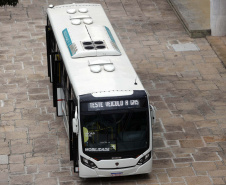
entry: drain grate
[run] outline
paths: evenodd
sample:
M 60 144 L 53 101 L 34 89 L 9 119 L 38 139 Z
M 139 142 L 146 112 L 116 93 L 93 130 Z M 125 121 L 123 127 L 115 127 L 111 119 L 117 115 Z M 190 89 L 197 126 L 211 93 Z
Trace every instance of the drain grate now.
M 183 51 L 199 51 L 200 50 L 198 46 L 193 43 L 189 42 L 191 43 L 185 43 L 181 44 L 183 43 L 177 44 L 173 44 L 171 45 L 176 52 Z

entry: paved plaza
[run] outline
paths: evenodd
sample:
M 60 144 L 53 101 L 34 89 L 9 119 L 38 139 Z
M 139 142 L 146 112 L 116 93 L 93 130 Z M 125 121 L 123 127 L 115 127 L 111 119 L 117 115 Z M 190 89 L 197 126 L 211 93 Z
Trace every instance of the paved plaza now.
M 16 7 L 0 7 L 0 14 L 0 185 L 26 184 L 33 185 L 127 185 L 222 185 L 226 184 L 226 122 L 226 70 L 221 61 L 215 53 L 206 38 L 191 39 L 186 32 L 171 7 L 166 0 L 20 0 Z M 73 174 L 73 165 L 69 158 L 68 140 L 62 119 L 56 116 L 56 111 L 52 103 L 52 86 L 47 75 L 46 46 L 45 39 L 46 9 L 50 3 L 55 5 L 73 3 L 85 3 L 100 3 L 105 10 L 119 38 L 140 78 L 150 95 L 150 100 L 157 110 L 157 122 L 154 126 L 154 133 L 153 172 L 148 175 L 141 175 L 125 177 L 92 179 L 80 179 L 77 174 Z M 193 51 L 174 51 L 173 44 L 193 43 L 201 50 Z M 222 43 L 226 44 L 226 37 L 216 38 Z M 215 38 L 208 38 L 214 43 Z

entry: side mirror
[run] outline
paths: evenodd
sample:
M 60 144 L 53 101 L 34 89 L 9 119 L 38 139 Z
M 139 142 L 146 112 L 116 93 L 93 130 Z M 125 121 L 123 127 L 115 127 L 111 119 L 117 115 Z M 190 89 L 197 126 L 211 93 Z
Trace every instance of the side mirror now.
M 150 105 L 149 104 L 151 116 L 151 123 L 154 124 L 156 123 L 156 115 L 155 110 L 156 110 L 154 106 Z
M 77 133 L 79 132 L 78 125 L 78 118 L 77 109 L 77 105 L 75 108 L 75 116 L 72 121 L 73 125 L 73 133 L 79 134 Z

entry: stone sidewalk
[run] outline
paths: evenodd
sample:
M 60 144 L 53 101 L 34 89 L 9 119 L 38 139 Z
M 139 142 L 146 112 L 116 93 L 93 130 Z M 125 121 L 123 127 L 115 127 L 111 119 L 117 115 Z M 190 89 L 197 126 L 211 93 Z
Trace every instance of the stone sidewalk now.
M 190 37 L 195 38 L 206 37 L 206 36 L 211 34 L 210 23 L 210 0 L 168 0 L 169 4 L 171 5 L 184 27 L 187 31 L 190 36 Z
M 77 185 L 82 184 L 119 185 L 226 185 L 226 157 L 225 153 L 226 145 L 226 138 L 225 134 L 226 128 L 226 70 L 208 42 L 205 38 L 191 39 L 186 32 L 170 6 L 165 0 L 50 0 L 20 0 L 19 6 L 15 7 L 0 8 L 0 135 L 0 185 L 26 184 L 39 185 Z M 149 175 L 142 175 L 126 177 L 83 180 L 73 173 L 72 164 L 69 160 L 68 141 L 62 119 L 56 116 L 55 109 L 52 105 L 52 96 L 51 85 L 47 76 L 45 39 L 46 9 L 49 4 L 64 4 L 73 2 L 101 3 L 105 10 L 133 65 L 150 95 L 150 101 L 157 107 L 157 122 L 154 128 L 154 151 L 153 172 Z M 175 52 L 171 45 L 180 43 L 192 43 L 199 47 L 199 51 L 187 51 Z
M 207 39 L 209 43 L 219 58 L 222 62 L 225 68 L 226 66 L 226 37 L 221 37 L 207 36 Z

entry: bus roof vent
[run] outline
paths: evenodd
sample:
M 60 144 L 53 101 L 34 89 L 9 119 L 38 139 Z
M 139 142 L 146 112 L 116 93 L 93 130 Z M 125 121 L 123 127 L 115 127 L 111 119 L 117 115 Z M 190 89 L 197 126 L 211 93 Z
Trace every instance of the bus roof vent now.
M 108 72 L 112 72 L 116 69 L 115 68 L 113 64 L 105 64 L 104 66 L 104 70 Z
M 94 66 L 90 66 L 90 68 L 91 72 L 96 73 L 102 72 L 101 71 L 101 66 L 99 65 L 92 65 Z
M 113 72 L 115 69 L 115 67 L 113 63 L 108 59 L 101 59 L 96 60 L 89 60 L 89 64 L 91 72 L 97 73 L 101 72 L 102 68 L 103 65 L 104 70 L 108 72 Z
M 69 14 L 73 14 L 76 13 L 76 9 L 67 9 L 67 13 Z
M 74 25 L 77 25 L 81 24 L 81 20 L 79 19 L 75 19 L 70 22 Z
M 92 18 L 88 17 L 82 19 L 77 17 L 77 18 L 72 17 L 70 22 L 74 25 L 69 28 L 65 28 L 62 32 L 64 39 L 66 43 L 71 56 L 73 58 L 103 56 L 114 56 L 121 55 L 121 53 L 110 30 L 110 29 L 105 26 L 99 26 L 87 25 L 92 23 L 93 22 Z M 85 16 L 83 15 L 78 15 L 81 16 Z M 105 70 L 108 70 L 108 66 L 107 69 Z M 86 16 L 88 16 L 87 13 Z M 79 25 L 81 26 L 76 26 Z
M 88 9 L 86 8 L 79 8 L 78 12 L 79 11 L 81 13 L 87 13 L 88 11 Z

